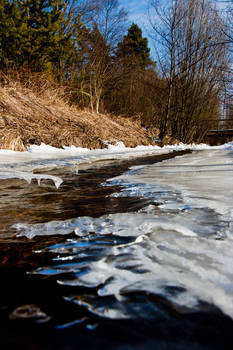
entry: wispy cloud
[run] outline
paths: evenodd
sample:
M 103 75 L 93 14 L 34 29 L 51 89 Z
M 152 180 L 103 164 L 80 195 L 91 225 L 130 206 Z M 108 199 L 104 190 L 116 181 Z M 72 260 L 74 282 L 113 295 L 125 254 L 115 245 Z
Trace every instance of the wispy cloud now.
M 127 10 L 130 22 L 134 22 L 138 24 L 140 26 L 144 26 L 144 22 L 149 20 L 147 18 L 148 0 L 139 0 L 141 1 L 135 0 L 120 0 L 119 3 Z

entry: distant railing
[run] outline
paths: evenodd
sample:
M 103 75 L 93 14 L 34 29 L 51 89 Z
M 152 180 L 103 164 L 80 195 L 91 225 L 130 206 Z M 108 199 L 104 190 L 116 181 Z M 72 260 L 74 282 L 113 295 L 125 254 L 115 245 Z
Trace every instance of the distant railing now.
M 214 130 L 209 130 L 206 136 L 212 136 L 227 137 L 232 137 L 233 135 L 233 129 L 222 129 L 216 130 L 212 129 Z
M 230 119 L 217 119 L 219 120 L 214 119 L 212 120 L 213 122 L 213 128 L 209 131 L 215 131 L 232 130 L 233 128 L 233 118 L 228 118 Z

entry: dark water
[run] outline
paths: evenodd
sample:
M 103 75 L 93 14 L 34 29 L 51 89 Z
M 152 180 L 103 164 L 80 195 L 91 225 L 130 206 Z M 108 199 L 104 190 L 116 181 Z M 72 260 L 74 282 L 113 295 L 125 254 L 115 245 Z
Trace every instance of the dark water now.
M 31 240 L 16 236 L 16 231 L 11 225 L 21 222 L 34 224 L 54 220 L 64 220 L 83 216 L 98 217 L 107 214 L 123 213 L 137 211 L 149 204 L 150 200 L 136 197 L 110 197 L 111 194 L 121 190 L 118 186 L 101 186 L 106 180 L 119 175 L 133 165 L 150 164 L 172 156 L 166 155 L 108 164 L 95 164 L 91 169 L 80 171 L 77 176 L 65 170 L 56 170 L 55 175 L 62 175 L 64 182 L 58 190 L 48 181 L 43 181 L 40 187 L 33 183 L 29 185 L 19 180 L 1 180 L 0 185 L 0 278 L 1 282 L 0 295 L 0 343 L 2 349 L 14 348 L 31 349 L 205 349 L 233 348 L 232 320 L 210 305 L 202 303 L 196 312 L 175 307 L 164 295 L 140 292 L 128 292 L 120 296 L 102 296 L 97 293 L 99 284 L 78 282 L 78 276 L 87 271 L 90 263 L 99 261 L 109 247 L 131 244 L 133 239 L 129 237 L 113 237 L 109 235 L 98 235 L 93 232 L 88 236 L 88 240 L 84 237 L 77 238 L 73 232 L 65 236 L 36 237 Z M 183 292 L 172 286 L 165 291 L 169 295 Z M 129 268 L 144 273 L 136 263 Z M 119 264 L 125 265 L 123 253 L 119 258 Z M 172 155 L 182 155 L 181 151 Z M 108 261 L 111 265 L 111 255 Z

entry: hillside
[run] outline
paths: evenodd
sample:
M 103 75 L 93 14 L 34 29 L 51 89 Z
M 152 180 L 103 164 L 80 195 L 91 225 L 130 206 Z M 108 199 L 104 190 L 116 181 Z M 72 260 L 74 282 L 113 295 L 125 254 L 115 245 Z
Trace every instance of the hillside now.
M 70 106 L 62 94 L 54 88 L 43 89 L 39 92 L 30 88 L 26 88 L 19 84 L 12 81 L 0 86 L 0 148 L 18 151 L 23 151 L 31 144 L 39 144 L 44 143 L 56 147 L 69 146 L 73 145 L 78 147 L 95 148 L 105 148 L 104 140 L 114 144 L 117 141 L 122 141 L 127 147 L 134 147 L 138 145 L 145 145 L 152 144 L 152 140 L 149 134 L 141 125 L 139 120 L 126 118 L 121 116 L 116 116 L 91 113 L 88 111 L 82 111 L 74 106 Z

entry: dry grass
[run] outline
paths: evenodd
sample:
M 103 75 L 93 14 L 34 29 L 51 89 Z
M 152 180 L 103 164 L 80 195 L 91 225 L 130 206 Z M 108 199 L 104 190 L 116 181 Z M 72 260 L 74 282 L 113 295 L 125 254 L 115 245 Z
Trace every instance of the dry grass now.
M 82 111 L 73 106 L 69 106 L 65 99 L 61 97 L 61 93 L 53 87 L 42 88 L 40 92 L 24 87 L 18 83 L 11 80 L 5 83 L 0 86 L 0 148 L 20 151 L 24 151 L 30 144 L 39 144 L 43 143 L 58 147 L 75 145 L 79 147 L 96 148 L 101 148 L 105 147 L 104 141 L 114 142 L 121 141 L 128 147 L 134 147 L 138 145 L 146 145 L 151 144 L 151 139 L 146 131 L 141 126 L 139 120 L 128 119 L 123 117 L 99 114 L 94 114 L 87 111 Z

